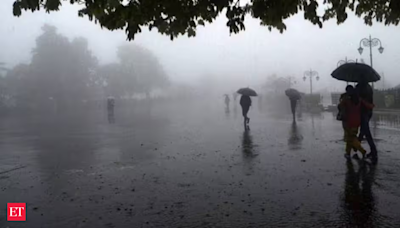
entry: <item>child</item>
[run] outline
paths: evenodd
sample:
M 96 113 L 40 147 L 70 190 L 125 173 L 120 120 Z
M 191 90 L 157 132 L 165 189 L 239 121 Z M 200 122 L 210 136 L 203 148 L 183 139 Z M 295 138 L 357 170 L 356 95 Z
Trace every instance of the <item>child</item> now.
M 340 109 L 345 110 L 344 117 L 345 115 L 344 121 L 345 119 L 344 126 L 345 130 L 346 152 L 345 156 L 348 160 L 350 157 L 351 149 L 353 148 L 360 151 L 364 157 L 367 151 L 361 146 L 360 142 L 357 137 L 358 132 L 361 122 L 361 115 L 360 113 L 361 103 L 366 107 L 372 109 L 374 104 L 370 104 L 360 99 L 354 88 L 350 88 L 347 92 L 347 96 L 343 97 L 340 104 Z

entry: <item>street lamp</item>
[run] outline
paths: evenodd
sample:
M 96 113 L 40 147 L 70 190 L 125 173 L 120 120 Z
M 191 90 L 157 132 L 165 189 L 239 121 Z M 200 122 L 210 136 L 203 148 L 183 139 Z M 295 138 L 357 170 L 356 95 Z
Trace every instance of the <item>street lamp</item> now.
M 317 81 L 319 80 L 319 76 L 317 71 L 313 71 L 311 68 L 309 71 L 304 72 L 303 80 L 306 81 L 307 77 L 309 77 L 310 83 L 310 94 L 314 93 L 313 92 L 313 89 L 312 80 L 314 76 Z
M 342 60 L 338 61 L 337 66 L 338 68 L 341 64 L 342 65 L 346 63 L 353 63 L 357 61 L 352 60 L 348 60 L 346 56 L 345 60 Z
M 360 45 L 358 49 L 360 56 L 363 52 L 363 48 L 362 46 L 371 48 L 370 49 L 370 64 L 372 68 L 373 66 L 372 48 L 377 46 L 379 45 L 378 51 L 382 54 L 384 52 L 384 48 L 382 47 L 382 43 L 380 39 L 376 38 L 371 38 L 371 36 L 368 37 L 370 38 L 365 38 L 360 41 Z
M 365 38 L 360 41 L 360 46 L 358 49 L 358 53 L 359 51 L 360 55 L 363 53 L 364 49 L 362 46 L 367 47 L 369 47 L 369 58 L 370 56 L 371 67 L 373 67 L 372 54 L 372 49 L 373 47 L 377 47 L 379 45 L 378 51 L 382 54 L 385 49 L 382 47 L 382 43 L 380 39 L 376 38 L 371 38 L 371 36 L 368 37 L 370 38 Z
M 360 47 L 359 45 L 358 51 L 360 54 L 360 56 L 363 52 L 363 47 L 361 46 L 368 47 L 369 47 L 370 51 L 370 66 L 373 67 L 373 59 L 372 48 L 377 46 L 379 45 L 378 51 L 382 54 L 384 52 L 384 48 L 382 47 L 382 43 L 380 39 L 376 38 L 372 38 L 370 34 L 369 38 L 365 38 L 360 41 Z M 372 87 L 373 89 L 373 85 L 374 86 L 372 82 Z

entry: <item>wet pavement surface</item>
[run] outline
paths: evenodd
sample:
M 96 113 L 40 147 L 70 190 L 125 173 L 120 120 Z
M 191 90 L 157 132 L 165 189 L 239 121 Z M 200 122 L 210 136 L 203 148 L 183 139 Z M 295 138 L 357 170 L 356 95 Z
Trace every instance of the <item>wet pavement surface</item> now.
M 380 159 L 376 166 L 355 160 L 349 163 L 343 158 L 344 151 L 343 134 L 340 123 L 335 121 L 333 113 L 303 114 L 296 125 L 292 124 L 290 116 L 269 112 L 259 112 L 256 107 L 250 110 L 250 130 L 244 131 L 240 108 L 228 110 L 214 105 L 166 105 L 158 104 L 151 107 L 116 111 L 115 120 L 108 121 L 107 115 L 101 111 L 71 115 L 38 117 L 4 117 L 0 119 L 0 206 L 0 227 L 172 227 L 317 227 L 400 227 L 400 157 L 399 153 L 400 131 L 398 114 L 387 117 L 377 116 L 373 129 L 379 150 Z M 27 206 L 27 222 L 6 222 L 6 206 L 7 202 L 25 202 Z

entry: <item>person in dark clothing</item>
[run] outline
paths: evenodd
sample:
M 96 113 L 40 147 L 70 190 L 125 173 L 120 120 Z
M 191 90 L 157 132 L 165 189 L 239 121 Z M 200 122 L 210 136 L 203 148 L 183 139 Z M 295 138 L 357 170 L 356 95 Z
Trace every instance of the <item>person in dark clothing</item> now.
M 242 108 L 242 112 L 243 114 L 245 125 L 246 123 L 248 124 L 250 120 L 250 119 L 247 115 L 249 110 L 252 103 L 252 101 L 250 97 L 251 96 L 242 95 L 240 100 L 240 104 Z
M 114 107 L 115 103 L 114 98 L 110 97 L 107 99 L 107 107 L 109 112 L 113 112 L 114 111 Z
M 114 115 L 114 110 L 115 102 L 114 98 L 110 97 L 107 100 L 107 108 L 109 117 L 113 117 Z
M 297 102 L 301 99 L 301 97 L 297 90 L 289 89 L 285 91 L 286 97 L 287 95 L 290 101 L 291 109 L 291 110 L 293 117 L 293 122 L 296 122 L 296 116 L 295 118 Z
M 366 156 L 373 158 L 375 161 L 377 158 L 377 149 L 375 144 L 370 130 L 369 123 L 372 117 L 373 113 L 372 109 L 369 109 L 363 105 L 362 104 L 360 114 L 361 112 L 361 120 L 360 133 L 358 137 L 359 141 L 362 141 L 364 137 L 365 137 L 369 145 L 371 151 L 372 152 Z M 367 83 L 361 83 L 363 82 L 356 84 L 356 90 L 358 93 L 360 98 L 371 104 L 373 104 L 373 90 L 371 86 Z
M 225 96 L 225 104 L 227 109 L 229 109 L 230 99 L 228 94 L 223 95 Z
M 294 123 L 296 120 L 295 116 L 296 112 L 296 108 L 298 99 L 296 98 L 290 98 L 291 110 L 293 117 L 293 118 Z

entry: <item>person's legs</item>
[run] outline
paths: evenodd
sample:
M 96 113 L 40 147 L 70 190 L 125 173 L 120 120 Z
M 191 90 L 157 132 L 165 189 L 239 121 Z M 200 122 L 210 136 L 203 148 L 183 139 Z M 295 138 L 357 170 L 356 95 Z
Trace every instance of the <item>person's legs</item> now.
M 361 121 L 360 130 L 358 137 L 358 139 L 360 142 L 363 141 L 368 127 L 369 130 L 369 127 L 368 114 L 364 113 L 361 113 L 361 118 L 360 116 Z
M 354 149 L 356 152 L 357 150 L 360 151 L 362 154 L 364 159 L 366 152 L 366 150 L 362 147 L 360 142 L 357 137 L 358 129 L 359 128 L 350 128 L 348 131 L 348 143 L 346 149 L 349 148 L 348 150 Z M 355 156 L 357 156 L 356 154 Z
M 352 147 L 357 149 L 359 151 L 364 155 L 366 154 L 366 150 L 362 147 L 360 142 L 358 141 L 357 137 L 354 137 L 352 144 Z
M 377 151 L 376 146 L 373 139 L 370 129 L 369 124 L 370 119 L 370 115 L 365 115 L 361 118 L 363 119 L 361 125 L 362 123 L 363 129 L 363 134 L 364 134 L 367 141 L 369 145 L 371 151 L 371 155 L 374 157 L 377 157 Z
M 244 118 L 245 123 L 248 119 L 247 114 L 249 110 L 249 107 L 245 106 L 242 106 L 242 114 Z
M 343 135 L 344 133 L 343 138 L 344 142 L 346 139 L 346 122 L 344 121 L 342 121 Z
M 248 124 L 250 120 L 250 119 L 247 114 L 248 114 L 249 108 L 251 107 L 246 107 L 245 110 L 245 120 Z
M 346 158 L 350 158 L 350 155 L 352 147 L 352 141 L 350 133 L 350 129 L 346 127 L 344 127 L 344 139 L 346 143 L 345 152 L 346 152 L 345 155 Z
M 293 120 L 295 120 L 296 105 L 296 100 L 292 100 L 292 98 L 290 101 L 291 105 L 291 109 L 293 117 Z

